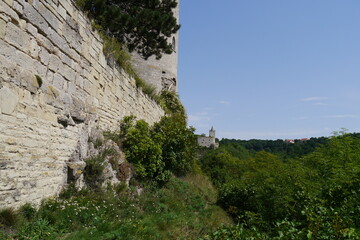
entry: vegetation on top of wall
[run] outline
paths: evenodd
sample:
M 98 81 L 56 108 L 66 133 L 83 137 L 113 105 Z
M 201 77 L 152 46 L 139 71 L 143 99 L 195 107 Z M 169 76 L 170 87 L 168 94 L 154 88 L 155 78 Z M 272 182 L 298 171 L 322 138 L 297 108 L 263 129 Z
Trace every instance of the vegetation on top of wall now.
M 171 114 L 178 114 L 184 117 L 184 119 L 186 118 L 186 114 L 185 109 L 181 102 L 177 93 L 176 92 L 163 90 L 156 98 L 155 100 L 157 101 L 164 110 L 166 114 L 170 115 Z
M 135 79 L 136 86 L 141 89 L 143 93 L 144 93 L 153 99 L 156 99 L 156 90 L 154 86 L 146 82 L 141 78 L 139 76 L 133 67 L 131 61 L 131 56 L 129 53 L 126 45 L 121 43 L 114 37 L 110 37 L 104 33 L 104 31 L 101 26 L 94 24 L 93 23 L 93 27 L 97 29 L 104 42 L 103 45 L 103 51 L 105 55 L 109 60 L 109 61 L 113 61 L 117 64 L 130 76 Z
M 164 54 L 170 54 L 174 51 L 174 47 L 167 39 L 177 32 L 180 27 L 177 23 L 177 19 L 174 15 L 173 10 L 177 5 L 176 0 L 154 0 L 150 1 L 142 0 L 124 0 L 120 1 L 100 0 L 76 0 L 77 5 L 91 17 L 99 25 L 106 31 L 107 35 L 115 38 L 120 42 L 126 44 L 130 52 L 136 51 L 146 59 L 154 54 L 158 60 Z

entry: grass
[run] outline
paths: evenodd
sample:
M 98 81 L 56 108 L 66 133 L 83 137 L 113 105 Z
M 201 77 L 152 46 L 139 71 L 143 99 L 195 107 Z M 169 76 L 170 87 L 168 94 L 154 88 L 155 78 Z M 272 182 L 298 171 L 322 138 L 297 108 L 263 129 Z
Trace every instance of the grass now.
M 205 177 L 192 175 L 181 179 L 172 177 L 169 182 L 160 188 L 152 183 L 141 183 L 145 188 L 144 192 L 139 197 L 135 192 L 121 185 L 105 190 L 92 191 L 84 190 L 74 193 L 72 197 L 45 200 L 34 214 L 28 205 L 25 211 L 12 212 L 23 217 L 23 221 L 16 228 L 16 232 L 2 238 L 25 239 L 102 239 L 195 239 L 212 232 L 223 224 L 228 224 L 232 222 L 229 218 L 214 202 L 216 198 L 216 192 Z M 136 190 L 136 185 L 131 188 Z M 117 193 L 113 192 L 115 188 Z

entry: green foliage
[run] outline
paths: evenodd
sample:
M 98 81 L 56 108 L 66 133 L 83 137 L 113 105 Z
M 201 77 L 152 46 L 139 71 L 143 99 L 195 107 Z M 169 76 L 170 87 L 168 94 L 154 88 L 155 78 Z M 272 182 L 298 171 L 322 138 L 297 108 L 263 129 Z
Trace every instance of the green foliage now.
M 147 178 L 154 179 L 158 181 L 164 181 L 168 178 L 169 174 L 168 172 L 164 171 L 164 163 L 162 160 L 162 152 L 161 145 L 153 140 L 151 130 L 148 124 L 142 120 L 138 120 L 135 124 L 129 123 L 130 127 L 126 126 L 125 129 L 127 129 L 126 139 L 123 143 L 127 160 L 134 164 L 136 176 L 140 178 Z
M 102 183 L 104 182 L 104 178 L 103 173 L 105 167 L 104 162 L 106 157 L 114 153 L 113 149 L 106 149 L 101 152 L 101 153 L 94 157 L 92 157 L 86 160 L 86 166 L 84 170 L 84 177 L 85 181 L 91 189 L 92 188 L 97 188 L 101 187 Z
M 20 209 L 19 210 L 20 213 L 25 219 L 30 220 L 34 218 L 36 214 L 36 209 L 29 203 L 25 203 L 27 204 L 22 205 Z
M 243 239 L 250 240 L 263 239 L 267 239 L 269 238 L 265 235 L 267 234 L 261 233 L 256 227 L 248 228 L 243 224 L 238 224 L 234 226 L 227 226 L 225 225 L 220 228 L 216 231 L 211 234 L 207 235 L 202 238 L 199 239 L 202 240 L 217 240 L 236 239 Z
M 252 228 L 258 229 L 254 232 L 264 234 L 263 239 L 360 239 L 360 209 L 359 205 L 360 199 L 360 147 L 360 138 L 355 134 L 341 134 L 329 139 L 325 145 L 319 147 L 313 152 L 301 158 L 289 159 L 262 151 L 255 153 L 253 157 L 248 157 L 244 159 L 236 159 L 221 148 L 214 151 L 210 151 L 203 156 L 201 163 L 204 171 L 220 189 L 218 203 L 238 221 L 243 224 L 236 227 L 224 228 L 218 230 L 215 235 L 207 236 L 211 239 L 225 239 L 233 234 L 246 234 L 239 239 L 249 239 L 254 238 Z M 226 177 L 228 172 L 231 177 Z
M 114 60 L 125 72 L 135 79 L 136 86 L 141 89 L 143 93 L 154 99 L 156 98 L 156 90 L 154 86 L 146 82 L 141 78 L 139 76 L 133 67 L 131 61 L 131 56 L 128 52 L 128 50 L 125 44 L 120 43 L 116 38 L 107 36 L 99 26 L 98 28 L 101 36 L 104 42 L 103 49 L 105 55 L 110 61 Z
M 159 122 L 154 125 L 153 130 L 153 135 L 156 142 L 160 144 L 162 151 L 162 160 L 164 163 L 164 169 L 170 171 L 178 176 L 183 176 L 194 168 L 195 160 L 195 156 L 197 149 L 197 139 L 194 133 L 194 128 L 189 128 L 186 126 L 186 122 L 183 115 L 177 114 L 172 115 L 163 117 Z
M 32 222 L 26 222 L 20 229 L 18 234 L 17 235 L 17 239 L 23 240 L 27 239 L 38 240 L 48 239 L 52 239 L 58 236 L 59 234 L 50 224 L 46 219 L 45 219 L 40 218 Z
M 230 155 L 225 149 L 219 148 L 219 149 L 208 151 L 205 154 L 200 160 L 201 169 L 205 173 L 211 178 L 213 183 L 218 187 L 225 183 L 230 181 L 233 179 L 239 178 L 241 173 L 240 168 L 240 161 L 236 158 Z
M 210 233 L 220 227 L 221 223 L 228 224 L 232 222 L 219 207 L 213 205 L 214 202 L 207 199 L 215 199 L 216 191 L 205 177 L 192 175 L 182 180 L 172 177 L 161 189 L 152 184 L 146 185 L 143 193 L 139 197 L 128 189 L 128 194 L 122 189 L 120 194 L 115 194 L 113 189 L 97 191 L 82 191 L 75 193 L 71 198 L 63 199 L 51 199 L 44 201 L 31 220 L 25 219 L 11 234 L 0 233 L 1 239 L 17 239 L 21 240 L 30 239 L 46 240 L 51 239 L 157 239 L 195 239 L 199 236 Z M 206 189 L 207 198 L 204 198 L 200 189 Z
M 318 147 L 327 142 L 328 138 L 322 137 L 317 138 L 311 138 L 305 141 L 297 140 L 295 138 L 295 144 L 287 143 L 280 139 L 276 140 L 260 140 L 256 139 L 246 140 L 224 139 L 220 140 L 220 145 L 234 156 L 243 159 L 248 158 L 252 153 L 252 155 L 260 151 L 264 151 L 269 152 L 275 154 L 283 159 L 289 159 L 304 156 L 314 151 Z
M 14 209 L 10 208 L 8 208 L 0 210 L 0 225 L 3 225 L 8 227 L 12 227 L 19 223 L 20 219 L 19 215 Z
M 174 50 L 172 44 L 167 41 L 169 37 L 177 32 L 180 26 L 177 23 L 172 10 L 177 6 L 177 2 L 173 0 L 156 0 L 150 1 L 140 0 L 124 0 L 120 1 L 100 0 L 76 0 L 78 6 L 85 11 L 106 31 L 120 42 L 127 44 L 130 51 L 136 51 L 146 59 L 154 54 L 158 60 L 164 54 L 171 54 Z
M 178 114 L 184 116 L 184 119 L 186 116 L 185 109 L 181 102 L 177 93 L 170 91 L 162 91 L 158 97 L 156 99 L 157 101 L 162 107 L 168 115 L 173 114 Z
M 158 183 L 167 181 L 171 173 L 178 176 L 182 176 L 191 171 L 196 167 L 195 159 L 197 148 L 197 140 L 194 132 L 194 128 L 187 128 L 185 116 L 174 108 L 174 113 L 165 116 L 157 123 L 150 127 L 147 123 L 142 120 L 136 121 L 134 116 L 129 116 L 124 118 L 120 125 L 121 130 L 118 138 L 124 148 L 127 159 L 130 163 L 134 164 L 135 168 L 136 176 L 142 179 L 156 180 Z M 182 108 L 182 105 L 178 105 Z

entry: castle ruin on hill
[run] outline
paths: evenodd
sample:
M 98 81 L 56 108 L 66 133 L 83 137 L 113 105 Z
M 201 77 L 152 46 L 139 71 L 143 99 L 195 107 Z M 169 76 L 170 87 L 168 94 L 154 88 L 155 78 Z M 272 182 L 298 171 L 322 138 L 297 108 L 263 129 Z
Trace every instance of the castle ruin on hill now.
M 202 135 L 198 136 L 198 144 L 203 147 L 212 148 L 217 148 L 219 147 L 219 143 L 216 142 L 215 131 L 213 127 L 209 130 L 209 136 Z

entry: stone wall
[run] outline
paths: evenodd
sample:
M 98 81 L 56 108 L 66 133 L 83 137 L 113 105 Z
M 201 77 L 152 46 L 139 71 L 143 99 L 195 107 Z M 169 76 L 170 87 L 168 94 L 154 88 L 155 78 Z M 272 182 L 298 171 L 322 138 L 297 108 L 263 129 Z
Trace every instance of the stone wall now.
M 134 79 L 129 78 L 121 69 L 108 63 L 102 51 L 102 42 L 98 34 L 91 30 L 91 25 L 84 15 L 78 11 L 71 0 L 0 0 L 0 207 L 17 207 L 26 202 L 38 203 L 44 198 L 58 194 L 67 181 L 68 163 L 82 162 L 89 154 L 89 137 L 94 131 L 113 130 L 118 128 L 118 123 L 124 116 L 132 114 L 151 123 L 157 122 L 164 113 L 160 107 L 136 88 Z

